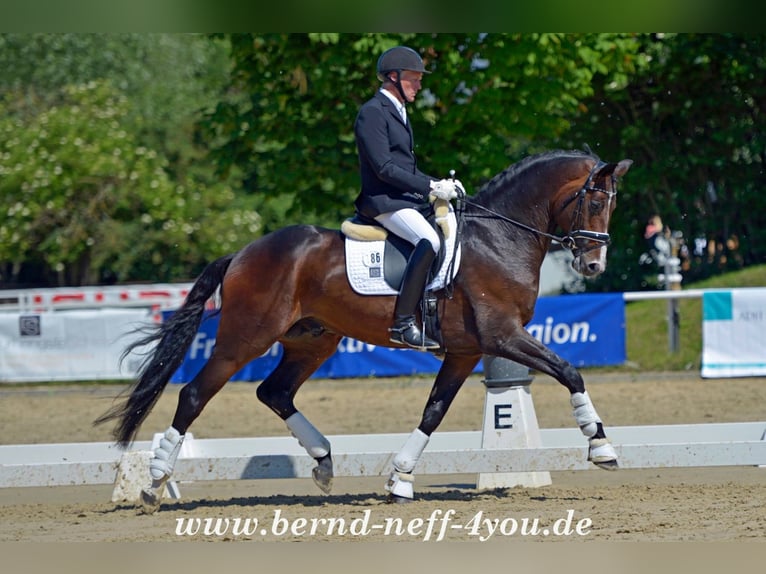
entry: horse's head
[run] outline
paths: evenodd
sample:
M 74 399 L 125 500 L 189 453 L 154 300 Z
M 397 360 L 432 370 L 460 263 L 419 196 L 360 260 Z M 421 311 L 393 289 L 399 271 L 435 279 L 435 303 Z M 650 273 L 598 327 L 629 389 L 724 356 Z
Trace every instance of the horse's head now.
M 596 159 L 589 172 L 577 179 L 575 185 L 570 184 L 562 188 L 561 200 L 555 210 L 557 223 L 565 232 L 562 244 L 573 252 L 574 258 L 571 264 L 574 270 L 587 277 L 595 276 L 606 270 L 606 254 L 609 241 L 608 226 L 617 201 L 617 179 L 627 173 L 633 160 L 625 159 L 617 163 L 606 163 Z

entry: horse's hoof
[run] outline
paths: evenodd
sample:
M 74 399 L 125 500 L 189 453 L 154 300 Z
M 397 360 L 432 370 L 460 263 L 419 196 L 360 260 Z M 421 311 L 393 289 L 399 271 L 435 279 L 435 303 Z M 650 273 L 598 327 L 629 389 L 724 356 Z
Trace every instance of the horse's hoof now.
M 331 456 L 329 454 L 318 460 L 317 466 L 312 471 L 312 476 L 315 483 L 324 494 L 330 494 L 332 487 L 333 475 L 333 468 Z
M 404 504 L 413 502 L 414 499 L 406 497 L 393 494 L 389 494 L 386 500 L 386 503 L 391 504 Z
M 144 514 L 150 515 L 156 512 L 160 506 L 161 498 L 157 491 L 146 489 L 142 489 L 140 497 L 141 509 Z
M 595 438 L 590 440 L 588 458 L 588 460 L 600 468 L 607 470 L 617 470 L 619 466 L 617 460 L 617 454 L 614 448 L 608 439 L 604 438 Z
M 414 499 L 414 476 L 410 473 L 406 473 L 393 471 L 390 476 L 384 488 L 389 492 L 387 502 L 392 503 L 400 503 L 409 502 Z
M 609 460 L 598 462 L 600 461 L 591 461 L 598 467 L 602 469 L 610 471 L 614 471 L 619 469 L 619 465 L 617 459 Z

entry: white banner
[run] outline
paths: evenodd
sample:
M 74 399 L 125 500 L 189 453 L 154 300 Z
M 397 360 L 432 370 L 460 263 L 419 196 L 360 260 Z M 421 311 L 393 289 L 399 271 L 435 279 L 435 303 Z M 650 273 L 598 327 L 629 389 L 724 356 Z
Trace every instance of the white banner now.
M 140 357 L 134 356 L 128 357 L 121 366 L 119 359 L 125 347 L 141 335 L 131 333 L 141 326 L 145 326 L 153 321 L 152 311 L 145 309 L 101 309 L 34 313 L 0 313 L 0 382 L 72 381 L 128 379 L 135 374 Z
M 745 288 L 704 292 L 703 297 L 703 347 L 701 376 L 705 378 L 751 376 L 766 376 L 766 288 Z

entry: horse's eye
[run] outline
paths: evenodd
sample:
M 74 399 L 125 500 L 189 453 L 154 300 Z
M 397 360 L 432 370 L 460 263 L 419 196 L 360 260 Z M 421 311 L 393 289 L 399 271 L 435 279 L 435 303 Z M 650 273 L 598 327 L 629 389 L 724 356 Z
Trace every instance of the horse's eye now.
M 602 211 L 604 206 L 603 203 L 604 202 L 592 200 L 589 203 L 589 209 L 591 214 L 594 215 L 598 214 Z

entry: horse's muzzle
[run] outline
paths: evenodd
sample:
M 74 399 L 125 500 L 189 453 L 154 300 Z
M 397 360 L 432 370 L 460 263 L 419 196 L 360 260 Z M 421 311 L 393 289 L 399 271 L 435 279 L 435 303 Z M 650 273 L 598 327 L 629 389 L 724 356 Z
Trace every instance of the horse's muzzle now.
M 586 277 L 594 277 L 604 272 L 606 268 L 605 256 L 606 248 L 602 247 L 599 249 L 578 255 L 573 259 L 571 264 L 573 269 L 578 273 Z

